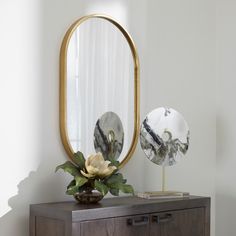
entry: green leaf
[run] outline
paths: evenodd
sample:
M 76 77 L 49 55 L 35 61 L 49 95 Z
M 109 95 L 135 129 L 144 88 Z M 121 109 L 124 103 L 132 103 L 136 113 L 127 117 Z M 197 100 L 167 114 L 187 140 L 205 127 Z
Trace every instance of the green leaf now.
M 70 174 L 73 176 L 79 175 L 80 173 L 78 169 L 74 164 L 69 161 L 68 161 L 63 164 L 56 167 L 55 172 L 59 170 L 60 169 L 61 169 Z
M 108 192 L 108 187 L 104 184 L 101 182 L 97 180 L 95 180 L 95 189 L 102 193 L 104 197 Z
M 79 187 L 83 185 L 88 182 L 88 179 L 80 175 L 79 175 L 75 176 L 75 178 L 76 186 Z
M 134 194 L 134 191 L 132 186 L 127 184 L 119 183 L 114 183 L 110 185 L 109 186 L 110 190 L 113 189 L 114 191 L 117 190 L 115 191 L 119 190 L 123 192 L 124 193 L 130 193 Z
M 73 162 L 81 168 L 79 169 L 84 169 L 85 167 L 85 160 L 84 156 L 82 152 L 78 151 L 76 154 L 75 152 L 72 158 Z
M 116 189 L 120 190 L 122 184 L 123 186 L 123 184 L 118 182 L 118 183 L 107 184 L 107 186 L 111 189 Z
M 125 193 L 134 193 L 133 187 L 130 185 L 124 183 L 126 183 L 126 179 L 124 179 L 122 174 L 121 173 L 117 173 L 106 179 L 106 180 L 105 184 L 110 188 L 111 195 L 112 194 L 117 196 L 119 194 L 119 190 L 120 190 Z
M 71 186 L 67 189 L 66 194 L 70 195 L 74 195 L 75 193 L 79 191 L 79 187 L 77 186 Z
M 76 177 L 75 175 L 75 179 L 71 181 L 69 185 L 68 184 L 66 194 L 70 195 L 74 195 L 76 192 L 80 192 L 82 188 L 83 191 L 82 187 L 87 181 L 88 183 L 88 179 L 85 178 L 81 176 L 77 175 Z
M 132 186 L 127 184 L 123 184 L 119 186 L 121 187 L 119 189 L 124 193 L 130 193 L 134 194 L 134 190 Z
M 119 168 L 120 162 L 119 161 L 116 161 L 112 162 L 109 164 L 110 167 L 111 165 L 116 167 Z
M 106 182 L 107 185 L 111 185 L 117 183 L 124 183 L 124 181 L 127 181 L 123 179 L 123 175 L 121 173 L 117 173 L 115 174 L 114 174 L 107 179 Z
M 72 180 L 67 187 L 67 189 L 71 187 L 76 185 L 76 181 L 74 180 Z
M 116 160 L 116 159 L 112 157 L 108 157 L 108 159 L 111 163 L 110 162 L 109 166 L 116 166 L 118 168 L 120 164 L 120 162 Z
M 110 189 L 109 191 L 112 195 L 117 196 L 119 196 L 119 189 Z

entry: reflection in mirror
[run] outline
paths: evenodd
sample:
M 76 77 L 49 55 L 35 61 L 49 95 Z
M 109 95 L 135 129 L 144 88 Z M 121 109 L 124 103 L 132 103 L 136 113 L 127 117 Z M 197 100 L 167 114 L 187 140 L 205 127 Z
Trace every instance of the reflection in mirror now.
M 127 42 L 119 30 L 106 20 L 96 18 L 87 21 L 80 25 L 73 34 L 69 43 L 67 61 L 68 84 L 67 91 L 67 118 L 68 136 L 74 152 L 79 150 L 88 155 L 94 152 L 93 145 L 93 134 L 95 125 L 98 118 L 107 111 L 112 110 L 118 114 L 124 125 L 124 130 L 126 135 L 126 139 L 124 145 L 124 151 L 126 154 L 131 142 L 133 130 L 133 86 L 134 88 L 132 56 Z
M 124 133 L 122 124 L 120 119 L 118 115 L 113 112 L 107 112 L 101 116 L 98 120 L 95 127 L 94 134 L 94 145 L 96 152 L 101 152 L 106 160 L 118 160 L 119 157 L 122 151 L 124 142 Z
M 123 133 L 125 133 L 120 149 L 116 151 L 116 157 L 122 165 L 131 157 L 137 142 L 138 136 L 137 132 L 139 123 L 139 69 L 138 58 L 136 50 L 132 40 L 127 32 L 115 21 L 111 18 L 100 15 L 90 15 L 82 18 L 75 22 L 68 31 L 63 41 L 61 52 L 61 101 L 60 110 L 61 134 L 63 143 L 66 150 L 70 157 L 77 151 L 81 151 L 87 156 L 94 152 L 94 128 L 98 118 L 108 111 L 114 111 L 118 116 L 123 127 Z M 119 139 L 121 134 L 115 133 L 115 138 Z M 110 133 L 111 140 L 114 133 Z
M 186 122 L 181 114 L 171 108 L 165 108 L 161 107 L 154 110 L 148 114 L 142 123 L 141 127 L 140 136 L 140 140 L 141 146 L 148 159 L 158 165 L 165 166 L 170 166 L 176 164 L 186 153 L 188 149 L 189 145 L 189 128 Z

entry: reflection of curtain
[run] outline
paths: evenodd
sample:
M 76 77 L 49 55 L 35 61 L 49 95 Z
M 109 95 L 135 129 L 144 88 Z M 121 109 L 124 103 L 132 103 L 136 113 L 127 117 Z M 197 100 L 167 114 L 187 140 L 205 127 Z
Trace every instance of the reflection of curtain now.
M 67 94 L 68 101 L 67 114 L 68 112 L 67 121 L 68 133 L 72 146 L 75 151 L 80 150 L 88 155 L 94 152 L 93 139 L 93 134 L 96 121 L 104 112 L 111 111 L 117 113 L 121 120 L 124 128 L 125 138 L 123 154 L 127 153 L 129 147 L 132 139 L 133 127 L 133 65 L 132 56 L 127 42 L 119 30 L 112 24 L 102 19 L 91 19 L 81 25 L 77 31 L 73 35 L 68 48 L 68 83 Z

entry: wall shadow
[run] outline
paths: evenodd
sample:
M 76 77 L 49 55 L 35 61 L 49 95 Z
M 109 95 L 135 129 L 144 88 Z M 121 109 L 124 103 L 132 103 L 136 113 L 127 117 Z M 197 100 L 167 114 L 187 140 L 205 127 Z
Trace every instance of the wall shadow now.
M 29 223 L 29 205 L 31 204 L 43 202 L 63 201 L 71 199 L 64 194 L 65 190 L 65 186 L 63 183 L 65 180 L 65 176 L 58 174 L 54 174 L 54 169 L 50 170 L 44 165 L 40 165 L 40 167 L 35 171 L 30 172 L 28 177 L 21 181 L 18 185 L 18 194 L 12 197 L 8 200 L 8 204 L 12 209 L 6 214 L 0 218 L 0 231 L 5 230 L 0 234 L 3 236 L 14 236 L 12 235 L 24 236 L 28 235 Z
M 37 7 L 37 13 L 34 17 L 30 12 L 28 18 L 34 22 L 38 22 L 35 27 L 40 38 L 37 43 L 34 43 L 36 48 L 36 53 L 40 58 L 36 58 L 30 63 L 38 63 L 36 71 L 40 71 L 40 75 L 37 74 L 33 79 L 38 85 L 39 97 L 33 102 L 37 108 L 37 114 L 39 114 L 38 123 L 39 131 L 35 133 L 35 137 L 38 141 L 37 146 L 32 156 L 33 163 L 40 163 L 38 167 L 34 172 L 30 168 L 31 164 L 26 163 L 25 167 L 29 166 L 29 174 L 25 173 L 27 177 L 18 183 L 18 193 L 7 201 L 12 209 L 0 218 L 0 236 L 25 236 L 29 235 L 29 205 L 36 203 L 68 200 L 72 198 L 65 195 L 65 186 L 69 181 L 69 177 L 59 173 L 54 173 L 55 167 L 66 160 L 66 154 L 61 143 L 59 131 L 59 55 L 61 42 L 66 31 L 70 24 L 83 14 L 84 14 L 86 1 L 78 0 L 73 0 L 69 2 L 64 0 L 53 0 L 49 1 L 45 0 L 38 0 L 33 7 Z

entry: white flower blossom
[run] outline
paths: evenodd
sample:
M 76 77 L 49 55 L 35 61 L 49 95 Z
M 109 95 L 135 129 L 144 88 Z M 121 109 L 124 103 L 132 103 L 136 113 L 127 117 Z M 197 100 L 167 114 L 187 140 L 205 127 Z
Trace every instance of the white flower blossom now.
M 93 178 L 98 177 L 102 179 L 112 174 L 112 173 L 118 168 L 114 166 L 110 166 L 108 165 L 112 162 L 106 160 L 106 162 L 104 159 L 101 153 L 99 153 L 91 155 L 86 159 L 85 164 L 86 171 L 81 170 L 81 174 L 88 178 Z M 87 174 L 86 172 L 87 170 Z

